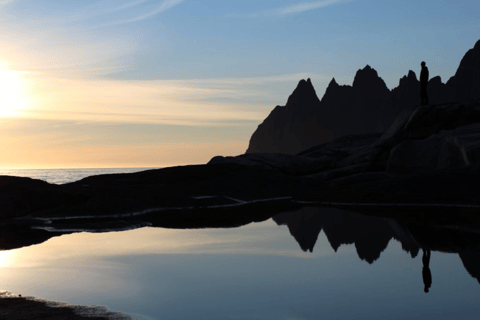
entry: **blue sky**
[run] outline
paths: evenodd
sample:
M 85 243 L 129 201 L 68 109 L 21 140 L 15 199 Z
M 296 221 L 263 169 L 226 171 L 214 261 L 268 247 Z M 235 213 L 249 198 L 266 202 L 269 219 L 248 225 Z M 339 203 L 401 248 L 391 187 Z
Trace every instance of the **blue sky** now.
M 336 0 L 314 1 L 284 0 L 271 1 L 165 0 L 116 0 L 63 1 L 41 0 L 0 0 L 0 60 L 5 80 L 13 75 L 23 83 L 21 98 L 29 102 L 12 114 L 1 119 L 0 135 L 9 137 L 10 144 L 0 142 L 0 149 L 21 145 L 28 149 L 37 142 L 42 157 L 29 156 L 31 162 L 20 161 L 22 154 L 0 157 L 0 166 L 157 166 L 205 162 L 217 154 L 231 155 L 243 153 L 253 131 L 275 106 L 284 104 L 300 79 L 311 77 L 320 99 L 333 76 L 341 84 L 351 84 L 356 71 L 368 64 L 377 70 L 389 88 L 396 87 L 399 79 L 411 69 L 418 73 L 421 61 L 426 60 L 431 76 L 440 75 L 444 82 L 453 75 L 462 57 L 480 38 L 479 1 L 412 0 Z M 115 161 L 141 147 L 152 161 Z M 107 157 L 84 156 L 87 146 L 100 152 L 107 146 L 115 146 Z M 77 154 L 55 163 L 48 154 Z M 160 149 L 167 143 L 172 157 L 162 157 Z M 22 135 L 18 129 L 32 127 L 36 134 Z M 48 145 L 38 144 L 38 139 L 49 141 Z

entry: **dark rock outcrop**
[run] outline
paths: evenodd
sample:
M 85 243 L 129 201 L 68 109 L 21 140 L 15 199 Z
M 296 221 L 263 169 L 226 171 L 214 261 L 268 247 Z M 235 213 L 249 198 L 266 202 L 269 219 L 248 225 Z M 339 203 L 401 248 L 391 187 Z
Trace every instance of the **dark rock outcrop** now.
M 246 154 L 235 157 L 215 157 L 206 165 L 199 165 L 167 168 L 136 173 L 93 176 L 66 185 L 52 185 L 38 180 L 0 176 L 0 231 L 7 237 L 24 232 L 25 228 L 71 232 L 80 229 L 98 230 L 121 230 L 131 227 L 141 227 L 147 223 L 154 226 L 195 228 L 204 227 L 237 226 L 271 217 L 275 213 L 298 209 L 303 201 L 355 203 L 381 203 L 464 204 L 480 206 L 478 195 L 480 191 L 480 100 L 467 103 L 457 103 L 426 106 L 405 110 L 384 134 L 349 135 L 306 150 L 296 155 L 270 153 Z M 480 223 L 479 215 L 454 216 L 468 223 Z M 22 243 L 4 238 L 0 243 L 5 248 L 14 247 Z M 32 235 L 35 241 L 43 241 L 48 237 L 42 232 Z M 416 218 L 422 217 L 421 211 Z
M 308 149 L 296 155 L 267 154 L 246 154 L 235 157 L 217 157 L 211 160 L 211 164 L 225 163 L 258 166 L 284 174 L 291 174 L 314 180 L 317 184 L 317 192 L 309 198 L 323 201 L 374 202 L 462 203 L 480 204 L 474 193 L 480 191 L 477 182 L 480 171 L 480 100 L 464 103 L 455 103 L 425 106 L 406 109 L 384 134 L 350 135 Z
M 323 142 L 315 138 L 322 135 L 333 139 L 333 132 L 331 133 L 327 130 L 322 130 L 316 123 L 316 111 L 318 108 L 319 101 L 310 79 L 300 81 L 297 87 L 290 96 L 285 106 L 277 106 L 260 126 L 258 130 L 253 134 L 251 141 L 254 141 L 249 148 L 250 152 L 290 153 L 289 150 L 296 150 L 300 151 L 307 147 Z M 269 125 L 273 122 L 279 125 Z M 259 142 L 256 145 L 255 141 Z
M 339 138 L 333 141 L 310 148 L 296 155 L 260 153 L 246 154 L 235 157 L 214 157 L 210 163 L 228 163 L 245 164 L 290 174 L 302 175 L 329 180 L 343 176 L 364 172 L 384 172 L 393 174 L 414 173 L 424 173 L 435 170 L 472 167 L 480 165 L 480 120 L 480 100 L 464 103 L 451 103 L 418 107 L 404 110 L 388 130 L 383 134 L 350 135 Z
M 454 76 L 447 81 L 445 93 L 441 100 L 446 102 L 479 99 L 480 97 L 480 39 L 471 50 L 469 50 L 462 59 L 458 68 Z
M 23 297 L 20 295 L 13 294 L 7 291 L 0 291 L 0 319 L 18 320 L 31 319 L 38 319 L 61 320 L 67 319 L 72 320 L 109 320 L 113 319 L 124 320 L 134 320 L 128 315 L 121 312 L 114 312 L 109 310 L 105 307 L 93 306 L 82 306 L 43 300 L 32 297 Z
M 389 127 L 403 110 L 419 105 L 420 90 L 419 83 L 414 72 L 410 70 L 407 75 L 400 79 L 398 86 L 390 91 L 374 69 L 368 65 L 364 68 L 357 71 L 352 86 L 344 85 L 340 86 L 333 78 L 320 102 L 310 80 L 302 80 L 289 98 L 285 107 L 277 106 L 259 126 L 252 136 L 246 153 L 280 153 L 295 154 L 313 146 L 330 141 L 336 138 L 352 134 L 361 134 L 383 132 Z M 431 104 L 447 103 L 454 101 L 467 101 L 480 98 L 480 39 L 475 46 L 465 54 L 455 75 L 444 85 L 439 76 L 432 77 L 428 84 L 429 100 Z

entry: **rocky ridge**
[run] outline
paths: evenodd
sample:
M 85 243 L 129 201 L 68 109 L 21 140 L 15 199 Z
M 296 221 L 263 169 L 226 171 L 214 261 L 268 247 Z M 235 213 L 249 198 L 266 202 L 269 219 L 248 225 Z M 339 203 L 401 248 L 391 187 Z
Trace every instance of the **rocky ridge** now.
M 382 132 L 389 128 L 401 111 L 419 104 L 420 87 L 415 73 L 411 69 L 407 75 L 400 79 L 398 87 L 389 90 L 384 82 L 378 75 L 376 70 L 368 66 L 357 71 L 352 86 L 346 85 L 339 85 L 333 78 L 327 88 L 323 97 L 319 100 L 310 79 L 300 81 L 297 87 L 290 96 L 285 106 L 276 106 L 266 119 L 260 124 L 252 136 L 246 153 L 278 153 L 295 154 L 314 146 L 346 135 Z M 467 52 L 461 61 L 456 74 L 444 84 L 438 75 L 430 79 L 428 85 L 429 100 L 431 104 L 449 103 L 455 101 L 468 101 L 480 98 L 480 39 L 474 47 Z
M 480 166 L 480 99 L 469 102 L 459 103 L 450 103 L 410 108 L 404 111 L 384 134 L 349 135 L 308 149 L 296 155 L 264 153 L 253 153 L 232 157 L 216 157 L 211 160 L 209 164 L 232 163 L 247 165 L 281 173 L 312 179 L 320 185 L 327 186 L 313 198 L 322 198 L 326 201 L 391 202 L 402 202 L 441 203 L 456 202 L 478 204 L 473 190 L 478 189 L 475 182 Z

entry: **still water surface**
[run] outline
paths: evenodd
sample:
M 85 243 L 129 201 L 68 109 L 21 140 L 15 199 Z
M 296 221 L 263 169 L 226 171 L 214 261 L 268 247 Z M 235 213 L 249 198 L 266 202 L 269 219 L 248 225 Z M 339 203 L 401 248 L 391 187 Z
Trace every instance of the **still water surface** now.
M 478 234 L 473 233 L 473 240 L 465 246 L 463 242 L 453 238 L 440 243 L 427 232 L 406 228 L 392 220 L 372 217 L 330 208 L 306 208 L 296 212 L 280 214 L 267 221 L 229 229 L 178 230 L 159 228 L 145 228 L 122 232 L 98 233 L 76 233 L 52 238 L 43 243 L 7 251 L 0 251 L 0 289 L 43 299 L 82 305 L 103 305 L 114 311 L 123 311 L 138 319 L 427 319 L 480 319 L 480 286 L 478 280 L 480 265 Z M 429 250 L 431 255 L 426 267 L 422 257 Z
M 0 277 L 1 289 L 45 299 L 84 305 L 104 305 L 115 311 L 122 311 L 141 319 L 372 319 L 476 319 L 480 315 L 479 284 L 465 269 L 458 255 L 434 251 L 431 255 L 430 267 L 433 280 L 429 293 L 424 292 L 421 252 L 415 258 L 403 250 L 400 242 L 392 238 L 379 258 L 371 264 L 360 259 L 355 245 L 341 245 L 336 253 L 322 231 L 312 252 L 304 252 L 285 226 L 279 226 L 272 220 L 233 229 L 177 230 L 146 228 L 131 231 L 96 234 L 80 233 L 53 238 L 39 245 L 3 252 L 0 259 L 1 270 Z

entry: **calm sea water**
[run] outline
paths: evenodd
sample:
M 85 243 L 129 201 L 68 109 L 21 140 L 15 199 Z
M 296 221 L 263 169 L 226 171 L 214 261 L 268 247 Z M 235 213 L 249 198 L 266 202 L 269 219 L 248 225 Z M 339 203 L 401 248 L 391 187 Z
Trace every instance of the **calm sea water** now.
M 72 169 L 0 169 L 0 175 L 7 175 L 23 177 L 28 177 L 45 181 L 50 183 L 59 184 L 67 183 L 79 180 L 88 176 L 103 174 L 118 173 L 129 173 L 142 171 L 157 168 L 87 168 L 77 169 Z
M 331 208 L 306 208 L 296 212 L 282 213 L 267 221 L 230 229 L 177 230 L 151 227 L 122 232 L 98 233 L 76 233 L 54 237 L 42 243 L 12 250 L 0 251 L 0 289 L 28 296 L 73 304 L 107 306 L 110 310 L 125 312 L 138 319 L 280 319 L 288 320 L 327 319 L 480 319 L 480 242 L 478 232 L 458 235 L 457 230 L 431 230 L 406 226 L 391 219 L 377 218 Z M 29 170 L 21 174 L 57 183 L 73 181 L 92 174 L 139 171 L 143 169 L 99 169 L 63 170 Z

